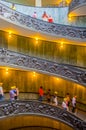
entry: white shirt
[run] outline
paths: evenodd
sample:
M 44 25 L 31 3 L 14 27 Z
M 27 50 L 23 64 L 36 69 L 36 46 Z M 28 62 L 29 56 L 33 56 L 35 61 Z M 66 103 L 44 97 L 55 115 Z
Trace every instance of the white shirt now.
M 75 106 L 76 102 L 76 98 L 74 96 L 72 99 L 72 105 Z
M 62 103 L 62 107 L 67 109 L 67 105 L 66 102 L 63 101 Z
M 0 85 L 0 94 L 3 95 L 3 89 Z
M 55 96 L 54 100 L 56 107 L 58 105 L 57 96 Z

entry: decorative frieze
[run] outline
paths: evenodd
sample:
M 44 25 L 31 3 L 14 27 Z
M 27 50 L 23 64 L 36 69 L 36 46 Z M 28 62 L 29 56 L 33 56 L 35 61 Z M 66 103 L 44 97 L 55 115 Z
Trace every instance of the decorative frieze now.
M 85 130 L 86 126 L 86 122 L 85 122 L 77 117 L 75 115 L 68 112 L 63 109 L 59 108 L 61 107 L 56 107 L 48 104 L 37 101 L 30 100 L 24 101 L 26 100 L 22 101 L 18 100 L 19 101 L 12 101 L 14 102 L 6 101 L 1 103 L 0 106 L 0 118 L 4 118 L 8 116 L 12 116 L 11 117 L 15 115 L 21 115 L 25 114 L 40 115 L 48 117 L 54 119 L 58 121 L 60 121 L 68 125 L 73 128 L 75 129 L 73 130 Z

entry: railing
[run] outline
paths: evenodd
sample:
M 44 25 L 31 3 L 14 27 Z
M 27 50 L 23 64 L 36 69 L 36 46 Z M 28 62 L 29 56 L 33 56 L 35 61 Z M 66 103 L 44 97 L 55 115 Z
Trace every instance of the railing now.
M 19 53 L 4 49 L 5 48 L 0 48 L 0 65 L 10 66 L 13 67 L 20 68 L 28 70 L 32 70 L 47 74 L 55 76 L 63 77 L 62 78 L 70 80 L 79 84 L 81 84 L 85 86 L 86 86 L 86 68 L 81 67 L 83 68 L 76 66 L 78 67 L 74 66 L 65 64 L 61 64 L 56 62 L 49 61 L 44 59 L 36 58 L 38 57 L 33 57 Z
M 21 92 L 20 90 L 18 98 L 20 100 L 38 100 L 39 96 L 39 93 L 37 92 L 29 92 L 25 91 L 27 92 Z M 84 112 L 82 113 L 86 113 L 86 103 L 80 100 L 81 101 L 77 100 L 77 105 L 76 106 L 77 110 L 76 113 L 78 116 L 79 111 Z M 58 96 L 60 95 L 57 96 L 58 100 L 58 105 L 61 107 L 63 100 L 65 97 L 62 96 L 64 95 Z M 9 92 L 4 92 L 4 99 L 3 97 L 2 101 L 9 100 L 10 99 L 9 94 Z M 45 93 L 44 96 L 43 101 L 46 102 L 47 102 L 46 94 L 48 93 Z M 84 120 L 86 119 L 84 118 L 85 116 L 86 114 L 84 114 L 84 117 L 81 118 Z M 70 110 L 71 112 L 71 107 L 72 107 L 70 103 Z M 52 101 L 51 104 L 53 104 Z M 51 96 L 53 96 L 52 94 Z M 80 115 L 81 115 L 81 114 L 80 113 Z
M 39 32 L 42 33 L 43 33 L 54 36 L 60 37 L 64 37 L 68 38 L 67 37 L 71 39 L 76 39 L 80 40 L 78 39 L 85 40 L 86 38 L 86 27 L 77 27 L 73 26 L 65 25 L 58 24 L 45 22 L 45 21 L 34 18 L 31 17 L 20 13 L 14 10 L 13 10 L 6 6 L 2 4 L 0 4 L 0 13 L 1 17 L 6 18 L 8 20 L 10 20 L 10 22 L 14 22 L 12 23 L 23 25 L 21 26 L 26 27 Z
M 16 116 L 24 114 L 30 115 L 28 114 L 36 115 L 45 116 L 49 118 L 54 119 L 58 121 L 60 121 L 68 125 L 74 129 L 75 130 L 85 130 L 86 128 L 86 122 L 85 122 L 74 115 L 66 111 L 65 110 L 58 107 L 53 106 L 48 104 L 37 101 L 31 100 L 25 100 L 27 101 L 23 100 L 23 101 L 18 100 L 18 101 L 11 102 L 9 101 L 1 102 L 0 105 L 0 119 L 11 116 L 11 117 L 15 115 L 18 115 Z
M 83 5 L 83 7 L 86 3 L 86 0 L 72 0 L 71 5 L 70 3 L 69 10 L 71 11 L 75 8 Z

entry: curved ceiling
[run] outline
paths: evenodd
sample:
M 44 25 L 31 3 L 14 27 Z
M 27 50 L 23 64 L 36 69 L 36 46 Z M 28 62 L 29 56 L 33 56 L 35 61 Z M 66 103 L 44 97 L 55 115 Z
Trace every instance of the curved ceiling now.
M 71 10 L 70 11 L 69 15 L 72 16 L 86 16 L 86 4 L 82 5 L 76 7 Z
M 73 130 L 73 128 L 56 120 L 52 119 L 47 117 L 41 116 L 30 114 L 31 115 L 25 114 L 19 114 L 21 115 L 14 116 L 10 116 L 6 117 L 2 120 L 0 120 L 0 126 L 1 130 L 6 130 L 4 129 L 9 130 L 41 130 L 39 129 L 46 130 L 65 130 L 63 129 L 69 130 Z

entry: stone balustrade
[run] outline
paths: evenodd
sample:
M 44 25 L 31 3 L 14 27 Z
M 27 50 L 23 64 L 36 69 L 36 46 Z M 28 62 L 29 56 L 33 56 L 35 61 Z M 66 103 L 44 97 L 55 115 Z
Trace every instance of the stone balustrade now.
M 15 52 L 2 48 L 0 48 L 0 65 L 13 67 L 16 68 L 21 68 L 25 70 L 28 70 L 35 71 L 51 75 L 56 76 L 58 76 L 65 79 L 75 82 L 84 86 L 86 86 L 86 68 L 77 66 L 70 65 L 66 64 L 62 64 L 55 62 L 50 61 L 43 59 L 38 58 L 36 57 L 32 57 L 28 55 L 26 55 L 19 53 Z
M 0 13 L 1 17 L 6 18 L 6 20 L 7 20 L 15 24 L 19 24 L 24 27 L 28 27 L 27 28 L 32 30 L 35 31 L 42 33 L 44 33 L 50 35 L 54 37 L 54 36 L 57 37 L 61 37 L 68 38 L 74 40 L 78 40 L 76 39 L 80 40 L 85 41 L 86 37 L 86 27 L 78 27 L 66 25 L 57 24 L 53 23 L 45 22 L 45 21 L 30 17 L 31 16 L 26 15 L 11 9 L 8 7 L 2 4 L 0 4 Z
M 86 122 L 85 122 L 79 118 L 72 114 L 66 111 L 65 110 L 58 107 L 53 106 L 48 104 L 37 101 L 31 100 L 19 100 L 17 101 L 10 102 L 10 101 L 1 102 L 0 105 L 0 119 L 4 118 L 2 119 L 4 119 L 11 116 L 12 117 L 13 115 L 13 117 L 17 115 L 17 116 L 20 115 L 28 114 L 29 116 L 29 114 L 32 115 L 30 114 L 34 115 L 47 116 L 45 117 L 51 118 L 64 123 L 65 124 L 69 125 L 71 127 L 75 130 L 85 130 L 86 126 Z

